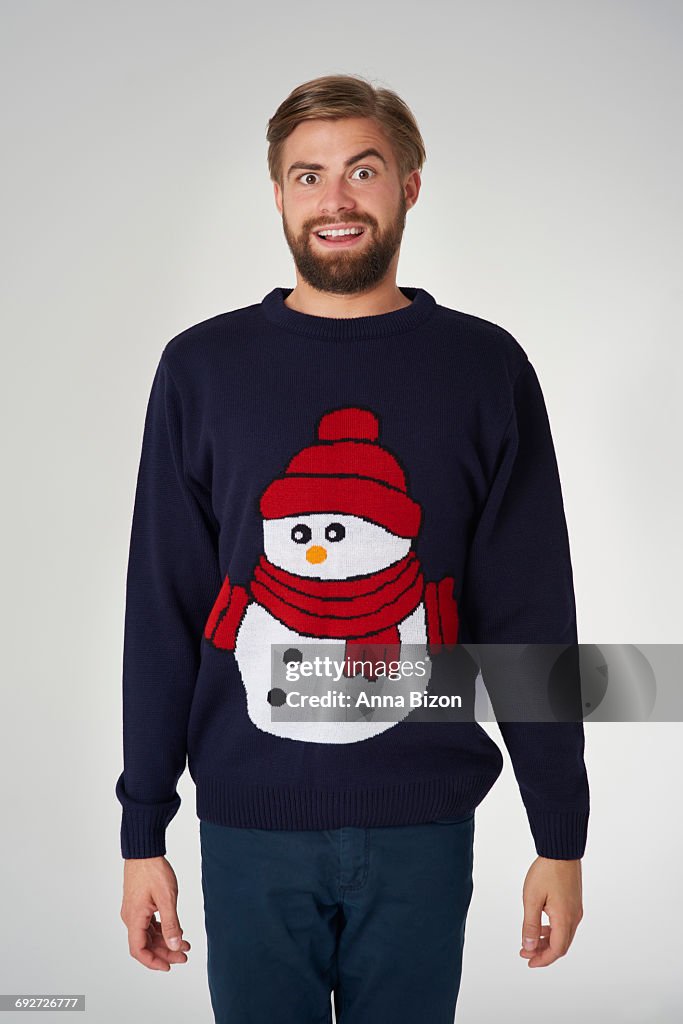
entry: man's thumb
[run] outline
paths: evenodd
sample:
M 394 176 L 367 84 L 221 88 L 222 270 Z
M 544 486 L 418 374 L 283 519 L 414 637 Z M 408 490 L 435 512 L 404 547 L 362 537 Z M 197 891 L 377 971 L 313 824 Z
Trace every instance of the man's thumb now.
M 176 951 L 180 949 L 182 934 L 182 930 L 175 909 L 171 903 L 166 906 L 159 908 L 161 924 L 162 934 L 169 949 Z
M 525 915 L 522 931 L 522 945 L 525 950 L 531 950 L 535 949 L 541 934 L 541 911 L 539 907 L 536 917 L 536 911 L 533 916 L 529 914 Z

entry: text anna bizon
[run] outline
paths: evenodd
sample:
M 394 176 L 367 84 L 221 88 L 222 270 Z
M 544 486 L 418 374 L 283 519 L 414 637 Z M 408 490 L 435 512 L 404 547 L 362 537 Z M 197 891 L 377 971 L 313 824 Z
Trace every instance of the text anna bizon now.
M 425 691 L 411 691 L 407 694 L 369 694 L 362 691 L 355 697 L 341 690 L 331 690 L 321 694 L 306 694 L 299 691 L 291 691 L 287 693 L 286 704 L 290 707 L 350 708 L 354 707 L 383 708 L 425 707 L 434 708 L 440 707 L 459 708 L 463 705 L 460 695 L 443 695 L 429 694 Z

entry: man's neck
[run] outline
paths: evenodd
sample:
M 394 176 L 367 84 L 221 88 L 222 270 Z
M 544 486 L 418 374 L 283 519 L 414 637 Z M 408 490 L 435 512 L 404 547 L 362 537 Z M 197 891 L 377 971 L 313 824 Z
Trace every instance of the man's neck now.
M 382 315 L 411 305 L 411 301 L 400 291 L 395 281 L 382 282 L 372 289 L 361 293 L 340 295 L 335 293 L 321 292 L 313 288 L 304 281 L 298 280 L 297 285 L 284 300 L 286 306 L 298 312 L 319 317 L 348 318 Z

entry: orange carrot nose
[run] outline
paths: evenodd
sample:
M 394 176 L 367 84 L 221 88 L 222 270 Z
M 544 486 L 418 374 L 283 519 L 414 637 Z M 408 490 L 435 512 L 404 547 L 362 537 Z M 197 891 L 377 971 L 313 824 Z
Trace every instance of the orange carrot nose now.
M 315 564 L 323 562 L 327 556 L 327 552 L 322 546 L 314 545 L 306 551 L 306 558 L 310 563 Z

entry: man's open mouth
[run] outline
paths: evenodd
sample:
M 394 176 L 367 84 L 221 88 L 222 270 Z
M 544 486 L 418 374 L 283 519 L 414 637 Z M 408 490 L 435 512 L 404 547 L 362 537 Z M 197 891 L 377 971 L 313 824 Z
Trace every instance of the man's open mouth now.
M 341 246 L 354 244 L 365 232 L 365 228 L 355 227 L 347 229 L 321 229 L 321 231 L 314 233 L 319 240 L 325 244 L 332 246 Z

